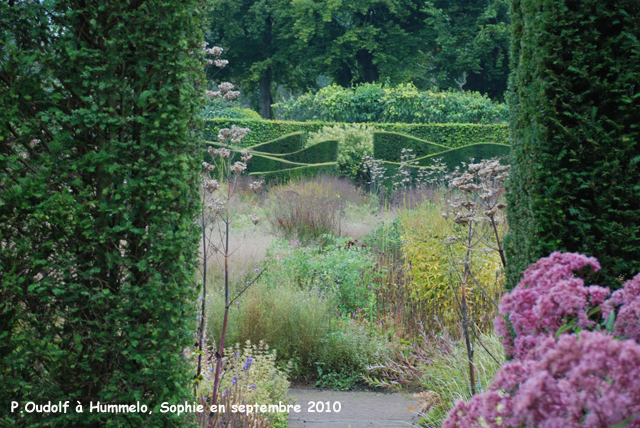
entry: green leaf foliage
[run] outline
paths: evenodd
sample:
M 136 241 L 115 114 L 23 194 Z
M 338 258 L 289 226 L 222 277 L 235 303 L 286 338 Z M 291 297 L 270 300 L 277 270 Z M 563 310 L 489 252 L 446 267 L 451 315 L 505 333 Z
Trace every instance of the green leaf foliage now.
M 315 93 L 307 93 L 295 99 L 278 103 L 273 106 L 278 119 L 289 120 L 311 121 L 315 120 L 354 123 L 365 122 L 396 123 L 476 123 L 487 124 L 505 122 L 507 115 L 507 106 L 495 102 L 477 92 L 445 91 L 436 92 L 430 91 L 419 91 L 413 84 L 403 84 L 393 87 L 376 83 L 366 83 L 348 88 L 343 88 L 337 85 L 330 85 Z
M 0 2 L 0 265 L 0 396 L 2 422 L 18 427 L 172 427 L 185 425 L 184 415 L 159 412 L 161 402 L 178 403 L 190 398 L 190 370 L 181 351 L 193 343 L 198 231 L 193 220 L 199 209 L 198 179 L 201 124 L 193 121 L 202 107 L 203 77 L 202 33 L 199 29 L 200 2 L 188 1 L 107 2 L 90 0 L 79 3 L 55 0 L 39 2 L 23 1 Z M 9 402 L 46 404 L 70 401 L 71 409 L 66 413 L 9 413 Z M 89 402 L 106 404 L 145 404 L 149 413 L 89 413 Z M 75 413 L 77 400 L 84 405 L 84 413 Z
M 220 97 L 209 99 L 199 115 L 205 119 L 221 118 L 234 119 L 247 119 L 260 120 L 261 116 L 253 110 L 238 106 L 235 102 L 228 101 Z
M 502 99 L 507 86 L 507 77 L 509 73 L 509 67 L 507 55 L 510 37 L 509 0 L 436 0 L 424 3 L 424 9 L 430 17 L 425 20 L 429 35 L 427 48 L 431 56 L 429 63 L 430 69 L 427 73 L 437 84 L 438 88 L 450 88 L 481 92 L 494 99 Z
M 509 144 L 510 133 L 508 125 L 504 124 L 483 125 L 479 124 L 415 124 L 393 123 L 367 123 L 366 126 L 373 127 L 378 131 L 393 132 L 404 134 L 452 148 L 460 147 L 469 144 L 488 141 L 498 144 Z M 304 122 L 282 121 L 246 120 L 214 119 L 204 121 L 204 127 L 205 139 L 216 141 L 219 130 L 223 128 L 229 128 L 233 125 L 240 127 L 247 127 L 251 129 L 243 141 L 243 147 L 249 147 L 296 132 L 302 132 L 305 139 L 309 133 L 322 131 L 325 126 L 333 127 L 340 124 L 333 122 Z
M 596 257 L 603 268 L 590 279 L 601 285 L 620 287 L 622 278 L 630 278 L 640 271 L 640 168 L 636 160 L 640 153 L 640 3 L 635 0 L 594 0 L 572 1 L 514 0 L 512 4 L 513 40 L 511 51 L 512 62 L 517 65 L 510 80 L 513 147 L 508 199 L 508 213 L 511 232 L 507 237 L 506 248 L 508 259 L 508 286 L 515 287 L 527 265 L 555 251 L 577 252 Z

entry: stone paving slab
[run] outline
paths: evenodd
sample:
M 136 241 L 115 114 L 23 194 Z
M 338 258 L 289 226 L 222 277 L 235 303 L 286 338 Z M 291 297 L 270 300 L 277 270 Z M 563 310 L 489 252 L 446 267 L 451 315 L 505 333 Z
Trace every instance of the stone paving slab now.
M 417 427 L 417 415 L 406 408 L 418 404 L 411 396 L 399 393 L 363 392 L 345 392 L 316 389 L 289 389 L 289 395 L 301 408 L 301 413 L 289 412 L 289 428 L 314 428 L 323 427 L 334 428 Z M 318 410 L 324 408 L 323 412 L 309 412 L 309 410 Z M 331 412 L 326 411 L 331 406 Z

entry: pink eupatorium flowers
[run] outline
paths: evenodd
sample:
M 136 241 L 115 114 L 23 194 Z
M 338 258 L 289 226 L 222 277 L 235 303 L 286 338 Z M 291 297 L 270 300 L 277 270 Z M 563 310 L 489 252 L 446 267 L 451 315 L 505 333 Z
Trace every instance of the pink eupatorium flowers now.
M 600 267 L 597 260 L 582 255 L 556 252 L 534 264 L 524 272 L 523 278 L 516 288 L 501 301 L 500 313 L 508 316 L 508 323 L 499 317 L 496 321 L 496 331 L 504 338 L 507 352 L 515 358 L 502 366 L 488 391 L 475 396 L 467 402 L 457 401 L 442 428 L 467 427 L 534 427 L 545 428 L 576 427 L 603 428 L 619 425 L 634 428 L 640 428 L 640 294 L 640 274 L 625 283 L 624 288 L 613 293 L 609 299 L 610 289 L 598 286 L 585 286 L 584 281 L 572 273 L 589 267 L 596 272 Z M 606 319 L 612 309 L 618 309 L 612 336 L 603 331 L 587 331 L 597 324 L 587 316 L 591 308 L 602 307 L 602 314 Z M 572 319 L 583 329 L 577 334 L 569 332 L 557 334 L 562 325 Z

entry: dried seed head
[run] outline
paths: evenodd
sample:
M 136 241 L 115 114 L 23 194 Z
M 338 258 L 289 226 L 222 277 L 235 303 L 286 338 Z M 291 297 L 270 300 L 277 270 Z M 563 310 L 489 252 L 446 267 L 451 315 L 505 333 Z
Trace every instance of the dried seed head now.
M 213 47 L 208 49 L 205 49 L 206 53 L 211 55 L 218 56 L 222 54 L 223 50 L 223 48 L 216 46 Z
M 482 190 L 482 187 L 479 185 L 472 183 L 468 183 L 470 184 L 459 185 L 458 188 L 459 190 L 469 192 L 478 191 Z
M 493 217 L 497 211 L 497 207 L 495 207 L 488 210 L 484 211 L 484 214 L 489 217 Z
M 206 162 L 203 162 L 202 165 L 207 171 L 214 171 L 212 170 L 216 167 L 215 166 L 210 164 Z
M 228 82 L 224 82 L 218 85 L 218 86 L 220 90 L 224 93 L 226 93 L 230 91 L 234 88 L 234 85 L 232 83 Z
M 225 148 L 220 148 L 215 151 L 217 155 L 224 159 L 228 158 L 230 155 L 230 150 Z
M 246 168 L 246 164 L 242 162 L 235 162 L 233 166 L 231 166 L 231 170 L 234 174 L 238 175 L 242 173 Z
M 217 180 L 213 179 L 208 179 L 206 180 L 205 181 L 205 186 L 206 190 L 210 193 L 212 193 L 219 189 L 220 185 L 220 184 Z
M 238 91 L 229 91 L 223 95 L 223 98 L 227 100 L 227 101 L 231 101 L 238 97 L 240 94 L 240 92 Z
M 218 199 L 214 197 L 211 197 L 208 202 L 205 206 L 208 210 L 215 214 L 221 212 L 224 208 L 225 205 L 223 200 Z
M 250 190 L 254 191 L 258 191 L 262 186 L 264 184 L 264 180 L 259 180 L 261 181 L 256 181 L 249 184 L 249 186 Z
M 259 217 L 252 214 L 250 214 L 249 217 L 252 222 L 256 225 L 263 219 Z
M 217 67 L 221 69 L 225 67 L 229 62 L 228 60 L 223 60 L 217 59 L 213 61 L 216 66 Z
M 241 152 L 241 161 L 245 163 L 246 163 L 254 156 L 252 155 L 251 155 L 249 150 L 247 149 L 243 149 Z

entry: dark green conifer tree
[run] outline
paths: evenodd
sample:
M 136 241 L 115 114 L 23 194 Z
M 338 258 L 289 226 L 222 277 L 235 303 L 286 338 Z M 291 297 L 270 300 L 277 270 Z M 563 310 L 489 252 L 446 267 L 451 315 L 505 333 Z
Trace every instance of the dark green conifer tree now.
M 640 5 L 637 0 L 512 0 L 513 39 L 511 51 L 512 75 L 510 81 L 510 97 L 513 145 L 508 214 L 511 231 L 506 246 L 508 261 L 508 286 L 513 287 L 519 281 L 522 271 L 531 263 L 556 251 L 578 252 L 597 257 L 603 268 L 592 280 L 617 289 L 622 278 L 629 278 L 640 271 Z

